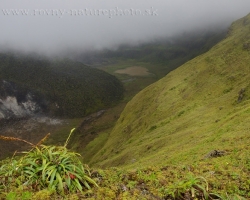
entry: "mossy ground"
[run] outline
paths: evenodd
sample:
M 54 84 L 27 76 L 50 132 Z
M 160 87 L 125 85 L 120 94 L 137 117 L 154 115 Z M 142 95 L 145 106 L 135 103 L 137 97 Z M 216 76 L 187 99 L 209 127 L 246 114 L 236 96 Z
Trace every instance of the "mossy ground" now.
M 27 187 L 19 186 L 18 188 L 14 187 L 2 193 L 1 197 L 9 199 L 91 199 L 104 200 L 120 199 L 124 200 L 137 199 L 153 199 L 157 200 L 170 199 L 214 199 L 237 200 L 250 198 L 250 179 L 249 175 L 250 171 L 250 156 L 245 152 L 241 151 L 237 152 L 236 151 L 224 156 L 215 158 L 214 157 L 199 160 L 189 164 L 171 165 L 151 165 L 151 163 L 146 167 L 141 168 L 139 167 L 131 168 L 128 170 L 121 168 L 111 168 L 104 170 L 92 170 L 92 174 L 91 178 L 97 182 L 99 187 L 94 187 L 90 190 L 80 193 L 74 193 L 63 196 L 59 195 L 54 191 L 46 190 L 42 190 L 38 192 Z M 14 196 L 18 198 L 10 198 Z

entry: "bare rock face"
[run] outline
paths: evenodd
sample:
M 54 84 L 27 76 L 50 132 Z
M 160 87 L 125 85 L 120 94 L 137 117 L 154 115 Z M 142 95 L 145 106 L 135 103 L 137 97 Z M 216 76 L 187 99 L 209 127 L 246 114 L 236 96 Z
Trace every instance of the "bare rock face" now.
M 0 120 L 3 119 L 12 119 L 28 117 L 33 115 L 37 113 L 43 112 L 44 108 L 45 108 L 45 104 L 41 101 L 44 101 L 40 99 L 33 93 L 25 89 L 19 87 L 15 84 L 4 80 L 0 82 Z

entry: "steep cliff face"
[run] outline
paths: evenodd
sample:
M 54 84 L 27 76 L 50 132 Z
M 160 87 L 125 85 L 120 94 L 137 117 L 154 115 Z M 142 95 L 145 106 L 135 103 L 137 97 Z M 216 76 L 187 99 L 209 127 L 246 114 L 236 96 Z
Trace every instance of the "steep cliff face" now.
M 229 30 L 226 38 L 215 46 L 208 52 L 191 60 L 182 66 L 175 70 L 159 81 L 143 90 L 128 103 L 104 147 L 92 158 L 91 163 L 103 166 L 136 165 L 142 165 L 191 162 L 200 159 L 209 152 L 214 149 L 223 149 L 229 151 L 243 151 L 248 148 L 250 140 L 249 134 L 250 126 L 250 53 L 249 47 L 250 41 L 250 14 L 246 17 L 234 22 Z

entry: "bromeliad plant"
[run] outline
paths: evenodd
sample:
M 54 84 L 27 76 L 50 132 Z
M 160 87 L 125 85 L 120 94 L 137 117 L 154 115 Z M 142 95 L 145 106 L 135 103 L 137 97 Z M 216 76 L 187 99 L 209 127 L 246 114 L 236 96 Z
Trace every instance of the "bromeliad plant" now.
M 17 161 L 12 159 L 10 163 L 5 164 L 1 166 L 0 173 L 0 178 L 5 186 L 16 180 L 19 184 L 21 182 L 23 186 L 31 187 L 35 190 L 40 190 L 46 188 L 52 189 L 57 191 L 62 194 L 75 192 L 79 191 L 81 192 L 85 190 L 85 189 L 90 190 L 92 185 L 97 186 L 94 180 L 90 178 L 90 172 L 87 166 L 82 164 L 79 159 L 79 154 L 73 152 L 69 152 L 66 147 L 69 141 L 69 139 L 74 129 L 72 129 L 68 138 L 66 141 L 64 146 L 52 146 L 40 145 L 44 140 L 37 145 L 34 145 L 31 151 L 23 153 L 26 154 Z
M 221 199 L 223 198 L 218 195 L 219 194 L 209 193 L 208 188 L 208 184 L 207 180 L 203 177 L 196 177 L 191 174 L 190 174 L 186 179 L 176 183 L 168 187 L 166 191 L 167 197 L 171 197 L 175 199 L 200 199 L 204 200 L 217 199 Z

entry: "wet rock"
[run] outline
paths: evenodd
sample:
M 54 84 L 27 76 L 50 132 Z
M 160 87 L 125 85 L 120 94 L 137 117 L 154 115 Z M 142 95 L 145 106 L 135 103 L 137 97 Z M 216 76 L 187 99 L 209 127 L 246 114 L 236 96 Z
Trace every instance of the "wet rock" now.
M 220 150 L 214 150 L 210 152 L 203 158 L 208 158 L 219 157 L 224 156 L 226 153 L 226 151 Z

